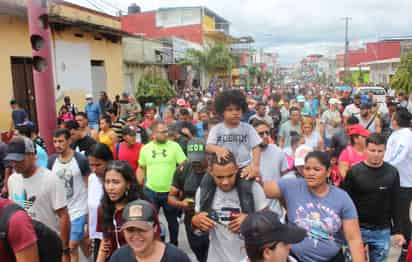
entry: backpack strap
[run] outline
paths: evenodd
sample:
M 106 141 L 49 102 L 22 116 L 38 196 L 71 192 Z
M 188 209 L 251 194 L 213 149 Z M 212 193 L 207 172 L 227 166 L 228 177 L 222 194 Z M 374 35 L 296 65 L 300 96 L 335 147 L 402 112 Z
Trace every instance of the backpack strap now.
M 53 154 L 53 155 L 49 157 L 47 165 L 47 168 L 50 170 L 52 170 L 54 164 L 58 156 L 57 154 Z
M 377 115 L 378 114 L 375 114 L 366 127 L 367 131 L 369 128 L 375 120 L 375 119 Z
M 23 210 L 19 205 L 15 204 L 10 204 L 2 209 L 2 211 L 0 214 L 0 239 L 3 240 L 5 250 L 10 254 L 13 254 L 13 251 L 7 240 L 8 236 L 8 228 L 11 217 L 18 211 Z
M 120 143 L 116 143 L 115 148 L 115 160 L 119 160 L 119 155 L 120 147 Z
M 82 154 L 78 152 L 74 152 L 74 157 L 77 162 L 80 169 L 81 173 L 82 176 L 86 176 L 90 174 L 91 172 L 89 164 L 87 158 Z

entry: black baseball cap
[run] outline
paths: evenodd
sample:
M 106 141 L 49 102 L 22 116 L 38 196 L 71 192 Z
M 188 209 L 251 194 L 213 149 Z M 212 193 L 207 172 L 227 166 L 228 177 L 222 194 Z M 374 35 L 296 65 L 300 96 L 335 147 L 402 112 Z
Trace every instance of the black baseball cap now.
M 201 161 L 205 160 L 206 155 L 205 152 L 205 147 L 206 147 L 204 139 L 200 138 L 194 138 L 190 140 L 187 145 L 187 156 L 189 161 L 192 162 L 201 162 Z
M 246 245 L 263 245 L 274 242 L 283 242 L 287 244 L 294 244 L 299 242 L 303 240 L 307 235 L 307 231 L 297 226 L 286 224 L 281 223 L 277 214 L 269 210 L 264 210 L 249 214 L 241 226 L 240 231 Z
M 7 155 L 4 160 L 9 161 L 19 161 L 17 162 L 24 160 L 26 154 L 33 154 L 36 152 L 33 143 L 29 138 L 21 136 L 19 137 L 13 138 L 8 145 L 7 150 Z
M 361 99 L 361 95 L 360 94 L 356 94 L 355 96 L 354 94 L 354 99 Z
M 136 227 L 144 230 L 148 230 L 154 227 L 155 222 L 156 212 L 154 209 L 153 205 L 149 202 L 145 200 L 136 200 L 127 204 L 123 210 L 122 214 L 123 224 L 121 230 L 131 227 Z

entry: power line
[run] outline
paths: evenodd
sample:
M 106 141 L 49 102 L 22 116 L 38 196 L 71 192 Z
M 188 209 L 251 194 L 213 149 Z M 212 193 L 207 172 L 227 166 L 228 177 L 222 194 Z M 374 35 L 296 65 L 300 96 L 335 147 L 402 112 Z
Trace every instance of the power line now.
M 92 0 L 85 0 L 86 2 L 99 11 L 104 12 L 102 13 L 106 13 L 106 10 L 104 10 L 100 7 Z
M 116 5 L 105 0 L 100 0 L 98 1 L 105 5 L 111 8 L 116 10 L 117 11 L 126 12 L 127 14 L 127 12 Z

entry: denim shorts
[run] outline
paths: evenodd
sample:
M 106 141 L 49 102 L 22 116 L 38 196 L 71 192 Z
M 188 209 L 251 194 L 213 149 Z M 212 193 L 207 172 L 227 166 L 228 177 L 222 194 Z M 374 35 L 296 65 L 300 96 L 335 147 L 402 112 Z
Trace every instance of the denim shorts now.
M 70 240 L 73 241 L 79 241 L 83 239 L 84 237 L 84 233 L 85 225 L 87 221 L 87 215 L 84 215 L 80 217 L 75 219 L 76 220 L 71 221 L 71 225 Z

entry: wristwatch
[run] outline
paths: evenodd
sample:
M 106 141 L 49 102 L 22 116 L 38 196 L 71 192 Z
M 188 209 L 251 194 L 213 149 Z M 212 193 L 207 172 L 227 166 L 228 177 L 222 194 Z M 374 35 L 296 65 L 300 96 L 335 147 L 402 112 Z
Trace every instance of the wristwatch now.
M 65 256 L 69 256 L 70 254 L 70 248 L 64 248 L 62 251 L 62 255 Z

